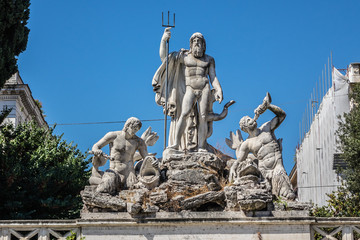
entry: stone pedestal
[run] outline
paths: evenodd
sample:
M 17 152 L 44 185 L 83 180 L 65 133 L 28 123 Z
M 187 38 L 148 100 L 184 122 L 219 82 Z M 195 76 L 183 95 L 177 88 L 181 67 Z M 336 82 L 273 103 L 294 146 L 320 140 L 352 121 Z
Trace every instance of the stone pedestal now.
M 161 240 L 176 239 L 217 240 L 222 239 L 231 240 L 246 239 L 289 240 L 287 239 L 301 240 L 310 239 L 310 224 L 315 222 L 315 219 L 310 217 L 294 217 L 278 218 L 274 217 L 250 218 L 245 216 L 240 212 L 185 212 L 173 213 L 161 212 L 139 216 L 135 219 L 126 213 L 117 213 L 95 214 L 83 215 L 83 217 L 78 223 L 82 229 L 82 236 L 85 236 L 86 240 L 97 240 L 101 237 L 102 240 L 115 239 L 144 240 L 148 239 Z
M 72 233 L 76 234 L 78 240 L 83 236 L 87 240 L 97 239 L 106 240 L 112 239 L 151 240 L 187 240 L 191 239 L 202 240 L 219 240 L 226 239 L 257 240 L 261 239 L 266 240 L 305 240 L 314 239 L 314 233 L 323 238 L 335 238 L 341 235 L 342 239 L 355 239 L 360 223 L 360 218 L 326 218 L 304 217 L 292 215 L 293 211 L 282 211 L 283 216 L 278 216 L 274 210 L 274 217 L 247 217 L 240 212 L 191 212 L 185 211 L 178 213 L 169 213 L 163 212 L 148 214 L 142 214 L 135 218 L 126 212 L 114 213 L 83 213 L 82 219 L 64 220 L 0 220 L 0 239 L 65 239 Z
M 226 199 L 227 210 L 232 211 L 237 211 L 241 210 L 244 211 L 248 211 L 271 210 L 272 208 L 272 198 L 271 189 L 266 181 L 261 181 L 259 177 L 252 175 L 241 177 L 239 181 L 232 185 L 224 188 Z
M 153 189 L 142 188 L 127 190 L 121 190 L 118 194 L 114 195 L 96 192 L 94 187 L 88 185 L 81 193 L 84 204 L 83 212 L 121 212 L 126 211 L 132 215 L 136 214 L 163 211 L 178 212 L 183 210 L 202 211 L 221 211 L 225 209 L 225 195 L 223 190 L 226 180 L 223 175 L 225 163 L 213 153 L 196 153 L 180 154 L 165 152 L 161 166 L 162 170 L 166 172 L 166 180 Z
M 162 169 L 166 170 L 167 181 L 163 183 L 150 194 L 150 202 L 160 207 L 160 209 L 167 211 L 174 211 L 189 210 L 196 211 L 207 210 L 221 211 L 225 209 L 225 196 L 222 190 L 226 181 L 223 175 L 223 171 L 225 166 L 224 162 L 214 154 L 205 152 L 181 153 L 177 153 L 167 149 L 163 154 Z M 161 198 L 160 203 L 158 198 Z
M 163 160 L 160 167 L 166 176 L 162 183 L 157 187 L 150 189 L 143 187 L 135 189 L 122 190 L 118 193 L 114 195 L 96 192 L 94 186 L 88 186 L 80 193 L 83 199 L 84 205 L 83 213 L 110 212 L 127 212 L 134 216 L 146 213 L 192 211 L 240 211 L 247 216 L 272 216 L 271 212 L 274 208 L 270 184 L 261 178 L 259 170 L 254 165 L 246 165 L 239 174 L 240 178 L 230 186 L 228 183 L 225 169 L 226 163 L 214 154 L 206 152 L 201 152 L 181 153 L 171 150 L 166 150 L 163 154 Z M 282 203 L 278 202 L 276 205 L 276 210 L 284 211 L 293 209 L 301 211 L 305 209 L 304 206 L 295 203 L 287 202 Z M 287 206 L 294 206 L 290 208 Z

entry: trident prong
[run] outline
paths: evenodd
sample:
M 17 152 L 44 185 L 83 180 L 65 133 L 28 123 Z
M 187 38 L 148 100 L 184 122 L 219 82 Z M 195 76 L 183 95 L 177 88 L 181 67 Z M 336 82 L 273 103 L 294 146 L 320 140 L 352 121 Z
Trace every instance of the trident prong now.
M 164 20 L 163 11 L 162 14 L 162 27 L 168 27 L 175 28 L 175 12 L 173 15 L 173 25 L 170 25 L 170 13 L 168 10 L 168 14 L 167 18 L 168 16 L 167 22 L 167 26 L 165 23 L 164 25 Z

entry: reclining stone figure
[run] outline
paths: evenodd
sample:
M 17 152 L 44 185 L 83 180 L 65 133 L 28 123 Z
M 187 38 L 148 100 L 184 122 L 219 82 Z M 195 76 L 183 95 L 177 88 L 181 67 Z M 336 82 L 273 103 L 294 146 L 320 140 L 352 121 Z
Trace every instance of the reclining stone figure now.
M 286 116 L 285 112 L 280 108 L 272 104 L 270 95 L 268 93 L 262 104 L 255 109 L 255 117 L 253 118 L 246 116 L 241 119 L 239 124 L 241 129 L 249 134 L 249 136 L 245 141 L 239 140 L 236 149 L 236 155 L 237 159 L 231 167 L 229 177 L 229 181 L 232 182 L 238 178 L 239 168 L 242 164 L 241 163 L 246 160 L 250 153 L 252 153 L 258 161 L 259 169 L 264 178 L 268 180 L 271 184 L 272 190 L 272 194 L 281 197 L 292 200 L 296 197 L 292 188 L 288 177 L 285 171 L 283 164 L 281 144 L 281 139 L 277 140 L 274 133 L 275 129 L 280 126 Z M 265 123 L 258 129 L 256 120 L 259 116 L 268 109 L 276 115 L 272 120 Z M 229 145 L 230 140 L 226 141 Z
M 131 117 L 125 122 L 123 130 L 119 131 L 109 132 L 92 147 L 92 153 L 94 153 L 92 175 L 89 181 L 91 185 L 97 185 L 96 192 L 114 194 L 122 189 L 132 189 L 139 182 L 135 174 L 134 165 L 134 156 L 137 150 L 143 159 L 149 155 L 147 151 L 147 145 L 143 139 L 135 135 L 141 127 L 141 121 L 135 117 Z M 105 165 L 108 158 L 110 161 L 110 168 L 103 173 L 99 169 L 99 167 Z M 110 156 L 108 156 L 100 149 L 107 145 L 110 145 Z M 155 141 L 153 134 L 148 134 L 152 139 L 150 142 L 156 141 L 158 137 L 155 132 Z M 155 157 L 152 157 L 153 165 L 157 168 L 158 163 Z

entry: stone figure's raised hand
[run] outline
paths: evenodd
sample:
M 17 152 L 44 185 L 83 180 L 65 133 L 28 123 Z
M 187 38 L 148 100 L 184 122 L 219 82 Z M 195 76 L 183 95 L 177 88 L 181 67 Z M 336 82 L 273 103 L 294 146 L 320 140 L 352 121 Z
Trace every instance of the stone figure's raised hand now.
M 159 167 L 159 163 L 158 158 L 157 160 L 154 156 L 152 159 L 152 166 L 156 168 L 158 168 Z
M 165 28 L 164 33 L 162 37 L 162 41 L 168 41 L 171 37 L 171 32 L 170 31 L 171 27 L 167 27 L 169 28 Z
M 215 95 L 215 100 L 219 102 L 220 103 L 221 103 L 223 99 L 223 95 L 222 91 L 220 91 L 216 90 Z
M 235 181 L 235 180 L 237 176 L 236 175 L 237 164 L 235 163 L 231 166 L 229 174 L 229 181 L 230 183 Z
M 254 119 L 254 120 L 258 120 L 256 119 L 267 110 L 272 100 L 270 95 L 267 91 L 265 98 L 263 99 L 263 103 L 258 106 L 254 111 L 255 116 Z
M 94 155 L 94 156 L 99 157 L 105 154 L 103 152 L 102 150 L 96 150 L 92 152 Z
M 126 180 L 127 187 L 130 189 L 133 189 L 134 188 L 136 183 L 138 182 L 137 178 L 133 172 L 130 172 L 130 173 L 127 179 Z

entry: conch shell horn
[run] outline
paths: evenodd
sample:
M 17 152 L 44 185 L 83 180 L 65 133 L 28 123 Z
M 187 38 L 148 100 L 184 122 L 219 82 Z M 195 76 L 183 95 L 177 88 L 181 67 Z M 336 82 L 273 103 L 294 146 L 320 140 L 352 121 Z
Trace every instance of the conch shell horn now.
M 260 110 L 261 109 L 267 109 L 268 105 L 270 104 L 272 100 L 270 95 L 269 92 L 267 92 L 265 98 L 263 99 L 263 103 L 258 106 L 255 110 L 254 112 L 255 112 L 254 120 L 256 121 L 258 118 L 260 114 L 258 113 Z

